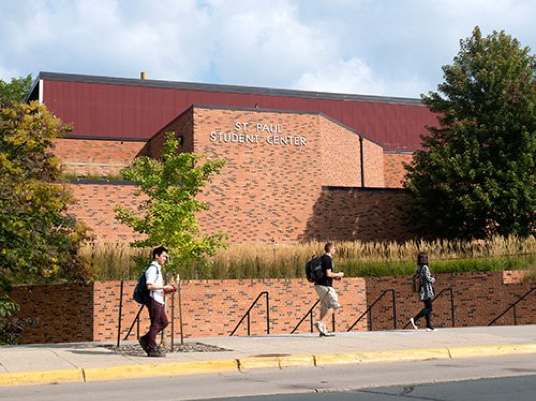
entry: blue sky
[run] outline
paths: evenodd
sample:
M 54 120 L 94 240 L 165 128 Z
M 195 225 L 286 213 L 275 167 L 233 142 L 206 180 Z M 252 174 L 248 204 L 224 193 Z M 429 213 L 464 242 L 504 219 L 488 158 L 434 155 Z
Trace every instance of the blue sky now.
M 502 29 L 536 52 L 536 0 L 198 0 L 0 0 L 0 79 L 9 80 L 13 77 L 44 71 L 136 78 L 145 69 L 150 79 L 257 86 L 359 94 L 414 97 L 435 89 L 442 80 L 441 66 L 451 63 L 459 48 L 459 40 L 470 36 L 474 26 L 479 25 L 485 35 Z

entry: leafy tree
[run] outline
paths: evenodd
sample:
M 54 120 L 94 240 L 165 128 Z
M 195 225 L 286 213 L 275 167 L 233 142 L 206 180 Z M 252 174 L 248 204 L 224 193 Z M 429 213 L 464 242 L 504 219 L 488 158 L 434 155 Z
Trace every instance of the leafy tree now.
M 143 238 L 131 244 L 136 247 L 153 247 L 161 245 L 169 248 L 171 257 L 166 266 L 169 271 L 177 272 L 180 267 L 187 266 L 194 261 L 206 264 L 206 257 L 214 255 L 216 248 L 224 246 L 225 234 L 219 233 L 209 235 L 201 234 L 195 213 L 209 209 L 209 205 L 195 198 L 210 180 L 211 175 L 218 173 L 224 165 L 223 160 L 205 160 L 203 164 L 198 163 L 204 156 L 191 153 L 177 153 L 178 142 L 173 133 L 166 133 L 166 140 L 163 147 L 162 160 L 156 160 L 145 156 L 136 158 L 130 166 L 121 171 L 124 179 L 134 182 L 138 187 L 135 194 L 146 198 L 136 210 L 129 210 L 120 206 L 116 207 L 117 219 L 133 228 L 135 232 L 143 234 Z M 138 264 L 146 264 L 146 260 L 138 260 Z
M 517 40 L 502 32 L 483 37 L 477 26 L 471 37 L 461 41 L 461 48 L 452 65 L 443 66 L 444 82 L 438 86 L 438 91 L 422 96 L 424 104 L 438 115 L 439 127 L 428 127 L 430 135 L 422 138 L 424 151 L 416 151 L 412 163 L 408 165 L 405 186 L 413 194 L 414 202 L 411 207 L 412 224 L 418 233 L 438 237 L 467 237 L 484 238 L 495 234 L 504 235 L 515 234 L 526 236 L 534 233 L 536 226 L 536 170 L 535 165 L 536 143 L 536 87 L 535 83 L 536 59 L 528 47 L 522 48 Z
M 53 140 L 65 131 L 59 120 L 51 115 L 44 106 L 34 102 L 30 104 L 10 103 L 0 104 L 0 211 L 0 288 L 5 288 L 14 282 L 19 283 L 35 283 L 59 279 L 84 280 L 90 275 L 77 256 L 78 247 L 86 236 L 86 228 L 79 224 L 73 216 L 66 213 L 66 209 L 73 201 L 62 181 L 62 172 L 59 161 L 49 150 L 53 145 Z
M 30 73 L 28 76 L 24 77 L 16 78 L 12 78 L 10 83 L 4 81 L 0 79 L 0 102 L 23 102 L 29 94 L 32 86 L 33 81 Z

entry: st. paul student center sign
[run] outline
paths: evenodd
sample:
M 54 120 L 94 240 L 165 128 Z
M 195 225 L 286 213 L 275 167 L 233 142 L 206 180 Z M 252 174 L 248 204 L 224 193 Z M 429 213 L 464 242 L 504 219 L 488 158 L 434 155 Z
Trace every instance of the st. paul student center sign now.
M 416 99 L 364 96 L 246 87 L 87 76 L 42 72 L 37 79 L 29 99 L 42 101 L 51 112 L 74 128 L 67 137 L 58 140 L 54 150 L 67 171 L 79 177 L 69 184 L 78 203 L 71 210 L 92 229 L 97 242 L 129 242 L 135 234 L 115 220 L 113 210 L 117 204 L 134 207 L 139 200 L 133 196 L 134 186 L 118 179 L 120 169 L 130 164 L 137 155 L 159 158 L 166 132 L 174 132 L 180 143 L 180 151 L 199 153 L 226 160 L 226 166 L 201 195 L 211 205 L 210 210 L 199 215 L 202 229 L 208 232 L 225 232 L 231 235 L 231 242 L 289 243 L 308 240 L 403 240 L 411 237 L 401 217 L 399 207 L 406 197 L 400 185 L 404 174 L 403 164 L 411 161 L 412 153 L 421 147 L 419 136 L 426 133 L 425 126 L 436 124 L 436 117 Z

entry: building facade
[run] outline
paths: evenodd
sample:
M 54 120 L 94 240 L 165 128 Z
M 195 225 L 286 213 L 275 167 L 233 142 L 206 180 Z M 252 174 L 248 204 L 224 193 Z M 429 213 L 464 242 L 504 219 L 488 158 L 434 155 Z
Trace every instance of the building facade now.
M 288 243 L 311 240 L 404 240 L 411 237 L 400 210 L 406 196 L 400 185 L 404 172 L 403 164 L 411 161 L 413 151 L 419 149 L 419 136 L 426 133 L 425 126 L 434 124 L 435 116 L 417 100 L 227 86 L 95 77 L 47 73 L 40 73 L 29 99 L 42 101 L 51 112 L 73 127 L 69 135 L 57 141 L 55 151 L 67 171 L 74 177 L 71 186 L 77 202 L 72 211 L 94 229 L 95 239 L 100 242 L 122 242 L 134 240 L 134 234 L 115 220 L 113 209 L 118 204 L 135 207 L 139 200 L 133 196 L 134 186 L 117 179 L 120 171 L 138 156 L 160 157 L 165 132 L 174 132 L 181 142 L 181 151 L 200 153 L 225 160 L 226 164 L 220 175 L 215 176 L 201 197 L 211 205 L 210 210 L 198 216 L 203 231 L 229 233 L 233 243 L 257 242 Z

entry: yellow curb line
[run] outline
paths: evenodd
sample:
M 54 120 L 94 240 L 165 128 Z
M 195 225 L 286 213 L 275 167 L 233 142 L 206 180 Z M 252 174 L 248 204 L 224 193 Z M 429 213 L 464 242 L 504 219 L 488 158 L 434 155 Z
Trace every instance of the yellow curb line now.
M 302 355 L 294 355 L 284 356 L 279 358 L 279 362 L 280 368 L 292 367 L 299 366 L 315 366 L 314 355 L 304 354 Z
M 466 347 L 381 351 L 368 351 L 336 354 L 294 355 L 278 357 L 255 357 L 223 360 L 159 363 L 115 366 L 94 368 L 4 373 L 0 373 L 0 387 L 58 383 L 69 382 L 83 382 L 128 379 L 143 377 L 156 377 L 182 375 L 203 374 L 237 371 L 259 368 L 283 368 L 293 366 L 319 366 L 335 364 L 354 364 L 384 362 L 396 362 L 441 359 L 454 359 L 476 357 L 536 353 L 536 344 L 526 344 Z
M 238 365 L 238 369 L 241 371 L 249 369 L 260 368 L 280 368 L 279 361 L 279 357 L 249 357 L 247 358 L 241 358 L 237 360 Z
M 514 344 L 512 345 L 484 346 L 470 347 L 465 347 L 447 348 L 452 359 L 476 357 L 481 356 L 485 356 L 491 354 L 497 356 L 511 354 L 519 354 L 536 353 L 536 344 Z
M 3 373 L 0 374 L 0 387 L 13 386 L 33 385 L 38 384 L 50 384 L 64 382 L 83 382 L 84 378 L 83 369 L 68 369 L 64 370 L 39 371 L 25 372 Z

